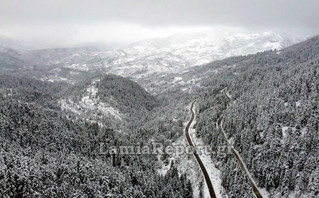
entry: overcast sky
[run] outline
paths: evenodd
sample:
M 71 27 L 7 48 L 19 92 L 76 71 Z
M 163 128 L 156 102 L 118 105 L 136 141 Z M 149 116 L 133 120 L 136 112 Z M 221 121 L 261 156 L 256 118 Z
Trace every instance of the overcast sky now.
M 226 26 L 231 27 L 241 27 L 247 29 L 280 30 L 289 31 L 306 31 L 319 32 L 319 0 L 313 0 L 72 0 L 71 0 L 0 0 L 0 35 L 36 42 L 45 42 L 53 45 L 82 43 L 100 41 L 112 43 L 121 42 L 125 43 L 152 37 L 161 37 L 175 33 L 193 31 L 207 31 L 214 27 Z

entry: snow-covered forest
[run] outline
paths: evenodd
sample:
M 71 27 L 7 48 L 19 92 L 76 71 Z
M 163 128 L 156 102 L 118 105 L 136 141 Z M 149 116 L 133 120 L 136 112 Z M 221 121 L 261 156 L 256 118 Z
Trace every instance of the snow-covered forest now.
M 190 117 L 189 106 L 195 99 L 195 124 L 191 126 L 193 141 L 207 145 L 213 150 L 227 143 L 216 123 L 220 115 L 224 117 L 223 127 L 230 144 L 237 150 L 252 178 L 265 197 L 316 197 L 319 192 L 318 120 L 319 60 L 319 36 L 287 48 L 262 52 L 252 55 L 233 57 L 195 67 L 173 79 L 173 85 L 158 89 L 159 94 L 150 94 L 134 81 L 115 75 L 107 75 L 92 71 L 76 83 L 46 80 L 34 78 L 31 74 L 43 75 L 47 72 L 36 69 L 7 67 L 10 56 L 7 49 L 1 52 L 7 59 L 1 59 L 0 92 L 1 149 L 0 190 L 2 197 L 75 197 L 79 196 L 92 197 L 197 197 L 208 196 L 205 181 L 201 175 L 201 171 L 192 155 L 177 157 L 169 154 L 157 155 L 128 155 L 112 154 L 100 155 L 99 144 L 104 141 L 110 145 L 149 145 L 155 141 L 167 145 L 187 145 L 184 129 Z M 224 158 L 200 155 L 212 177 L 219 177 L 212 180 L 216 193 L 222 197 L 255 197 L 249 179 L 232 154 L 228 153 Z M 169 83 L 172 75 L 161 78 Z M 192 79 L 188 83 L 176 83 Z M 222 91 L 226 89 L 229 96 Z M 184 90 L 187 85 L 190 89 Z
M 165 1 L 141 0 L 137 1 L 115 0 L 70 0 L 66 1 L 46 0 L 0 0 L 0 198 L 42 198 L 46 197 L 79 198 L 319 198 L 319 47 L 318 0 L 283 0 L 279 1 L 201 0 L 192 1 L 182 0 Z

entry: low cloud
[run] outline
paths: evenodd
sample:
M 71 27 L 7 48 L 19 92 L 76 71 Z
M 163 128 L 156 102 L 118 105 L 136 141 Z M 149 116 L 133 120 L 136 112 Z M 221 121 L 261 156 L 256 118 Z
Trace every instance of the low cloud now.
M 93 42 L 120 42 L 125 43 L 155 37 L 160 37 L 176 33 L 203 30 L 221 26 L 236 27 L 242 27 L 246 29 L 272 29 L 289 31 L 293 30 L 319 32 L 318 12 L 319 2 L 315 0 L 272 0 L 268 1 L 256 0 L 178 0 L 163 0 L 159 1 L 145 0 L 132 1 L 126 0 L 67 0 L 30 0 L 26 1 L 14 0 L 1 0 L 0 5 L 0 34 L 14 38 L 30 41 L 36 43 L 44 43 L 48 46 L 71 45 L 76 43 Z

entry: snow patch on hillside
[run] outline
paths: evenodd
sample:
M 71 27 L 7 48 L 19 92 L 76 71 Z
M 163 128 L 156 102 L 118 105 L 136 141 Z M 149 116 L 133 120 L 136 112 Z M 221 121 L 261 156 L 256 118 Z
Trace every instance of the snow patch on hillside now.
M 75 83 L 71 80 L 60 76 L 56 73 L 54 74 L 40 78 L 41 81 L 56 82 L 65 82 L 70 84 L 74 84 Z
M 155 166 L 155 167 L 157 170 L 158 174 L 163 175 L 161 176 L 165 176 L 168 170 L 170 170 L 172 162 L 176 159 L 172 157 L 168 158 L 164 161 L 161 160 L 161 156 L 159 155 L 157 156 L 157 160 Z
M 89 71 L 89 68 L 87 64 L 70 64 L 72 65 L 67 65 L 63 67 L 66 68 L 82 71 Z
M 96 80 L 92 80 L 91 86 L 87 88 L 87 94 L 82 97 L 80 101 L 76 102 L 74 102 L 71 98 L 67 99 L 63 99 L 59 100 L 59 104 L 61 105 L 62 110 L 69 111 L 78 115 L 86 115 L 89 119 L 90 120 L 97 120 L 101 119 L 106 116 L 107 117 L 112 117 L 118 120 L 122 120 L 122 115 L 119 110 L 113 107 L 109 104 L 102 102 L 99 97 L 96 96 L 98 89 L 95 85 L 101 80 L 99 79 L 94 79 Z

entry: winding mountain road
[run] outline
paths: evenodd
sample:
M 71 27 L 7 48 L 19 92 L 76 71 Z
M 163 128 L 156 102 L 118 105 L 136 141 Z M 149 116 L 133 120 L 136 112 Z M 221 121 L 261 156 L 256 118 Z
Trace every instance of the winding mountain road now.
M 225 132 L 222 125 L 223 125 L 223 115 L 221 115 L 217 120 L 216 125 L 218 130 L 219 129 L 221 131 L 227 143 L 230 147 L 233 154 L 235 158 L 238 162 L 240 166 L 243 171 L 247 176 L 252 186 L 254 192 L 257 198 L 263 198 L 263 197 L 258 189 L 256 184 L 253 179 L 246 167 L 240 155 L 237 150 L 233 147 L 229 141 Z M 227 88 L 226 88 L 222 90 L 226 98 L 226 103 L 227 109 L 230 105 L 230 102 L 231 100 L 229 96 L 226 91 Z
M 194 111 L 193 110 L 194 105 L 196 101 L 196 99 L 191 105 L 190 109 L 192 116 L 191 114 L 191 118 L 188 123 L 185 129 L 185 132 L 186 138 L 190 146 L 192 146 L 194 149 L 194 153 L 193 153 L 200 167 L 205 179 L 210 195 L 211 198 L 216 198 L 216 196 L 215 192 L 213 188 L 213 186 L 208 173 L 205 166 L 204 165 L 202 161 L 197 153 L 195 149 L 195 147 L 193 143 L 189 134 L 189 129 L 194 119 L 195 115 Z

